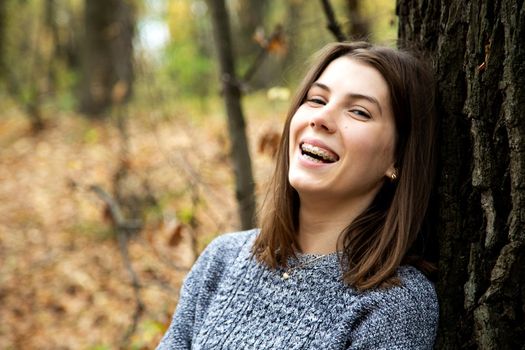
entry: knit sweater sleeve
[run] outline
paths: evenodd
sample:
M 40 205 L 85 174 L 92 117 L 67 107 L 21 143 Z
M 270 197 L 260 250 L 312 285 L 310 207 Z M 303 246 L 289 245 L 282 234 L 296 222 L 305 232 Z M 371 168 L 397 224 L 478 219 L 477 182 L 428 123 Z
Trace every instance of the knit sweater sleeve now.
M 254 232 L 247 231 L 237 233 L 222 235 L 209 244 L 199 257 L 186 277 L 181 290 L 178 304 L 169 327 L 158 346 L 156 350 L 177 350 L 190 349 L 193 337 L 199 329 L 200 324 L 223 276 L 228 268 L 237 256 L 241 248 Z
M 371 349 L 408 350 L 433 349 L 438 324 L 439 310 L 436 293 L 431 283 L 416 270 L 411 267 L 406 267 L 401 272 L 402 286 L 393 288 L 386 292 L 371 293 L 369 297 L 365 298 L 365 305 L 353 332 L 349 349 L 354 350 Z

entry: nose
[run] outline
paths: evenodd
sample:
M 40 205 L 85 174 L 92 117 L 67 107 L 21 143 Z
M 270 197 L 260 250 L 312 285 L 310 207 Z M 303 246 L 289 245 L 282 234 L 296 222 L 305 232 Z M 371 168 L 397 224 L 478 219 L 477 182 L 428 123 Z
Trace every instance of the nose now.
M 336 129 L 334 120 L 331 115 L 332 111 L 330 111 L 323 107 L 323 110 L 316 113 L 311 116 L 309 124 L 310 127 L 318 131 L 322 131 L 330 133 L 334 133 Z

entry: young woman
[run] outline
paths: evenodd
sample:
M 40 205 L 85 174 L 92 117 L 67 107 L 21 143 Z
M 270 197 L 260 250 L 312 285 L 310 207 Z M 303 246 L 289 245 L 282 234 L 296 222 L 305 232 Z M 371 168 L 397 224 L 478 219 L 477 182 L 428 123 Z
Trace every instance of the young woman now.
M 416 239 L 422 230 L 433 179 L 433 158 L 435 119 L 432 76 L 423 64 L 408 53 L 363 43 L 336 43 L 325 48 L 299 88 L 285 123 L 274 176 L 262 214 L 262 229 L 225 235 L 214 240 L 201 255 L 186 278 L 173 320 L 157 349 L 429 349 L 433 347 L 438 320 L 438 302 L 433 286 L 420 270 L 424 265 L 416 250 Z

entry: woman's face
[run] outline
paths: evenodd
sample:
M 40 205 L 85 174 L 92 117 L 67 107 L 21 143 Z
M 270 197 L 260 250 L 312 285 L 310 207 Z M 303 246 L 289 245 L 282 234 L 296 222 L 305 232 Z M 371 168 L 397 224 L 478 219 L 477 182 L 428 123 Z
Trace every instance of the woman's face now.
M 332 61 L 310 88 L 304 103 L 298 109 L 291 119 L 289 151 L 290 157 L 289 182 L 298 192 L 301 198 L 308 196 L 312 198 L 349 201 L 361 198 L 373 198 L 380 188 L 386 176 L 390 176 L 394 170 L 394 154 L 396 139 L 395 123 L 387 83 L 376 69 L 350 57 L 344 56 Z

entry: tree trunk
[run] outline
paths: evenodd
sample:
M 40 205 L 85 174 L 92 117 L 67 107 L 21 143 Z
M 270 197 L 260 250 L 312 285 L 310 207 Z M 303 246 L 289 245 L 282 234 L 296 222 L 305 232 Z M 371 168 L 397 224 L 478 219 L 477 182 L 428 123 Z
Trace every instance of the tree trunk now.
M 399 19 L 399 44 L 403 47 L 417 47 L 434 60 L 438 82 L 438 106 L 441 122 L 440 179 L 438 185 L 438 227 L 440 246 L 438 292 L 441 304 L 441 318 L 436 349 L 524 349 L 525 325 L 525 144 L 525 10 L 522 0 L 483 0 L 477 1 L 451 0 L 446 3 L 435 0 L 397 0 L 397 12 Z
M 239 206 L 239 212 L 242 229 L 247 229 L 253 227 L 255 214 L 254 183 L 250 158 L 245 130 L 245 123 L 241 105 L 241 92 L 235 72 L 235 66 L 232 51 L 228 13 L 225 6 L 224 0 L 209 0 L 208 5 L 211 11 L 215 40 L 221 73 L 222 90 L 228 117 L 228 125 L 231 142 L 231 154 L 234 168 L 236 183 L 236 195 Z
M 90 115 L 100 115 L 114 103 L 119 103 L 128 99 L 131 93 L 131 87 L 133 79 L 132 58 L 132 41 L 134 33 L 134 10 L 128 0 L 85 0 L 85 30 L 83 62 L 83 80 L 81 90 L 81 111 Z
M 44 8 L 45 26 L 46 30 L 49 31 L 53 49 L 49 56 L 45 58 L 48 72 L 47 77 L 47 92 L 50 94 L 56 94 L 57 76 L 57 68 L 56 61 L 62 57 L 62 47 L 59 36 L 59 30 L 56 19 L 57 5 L 56 0 L 48 0 L 43 3 Z

